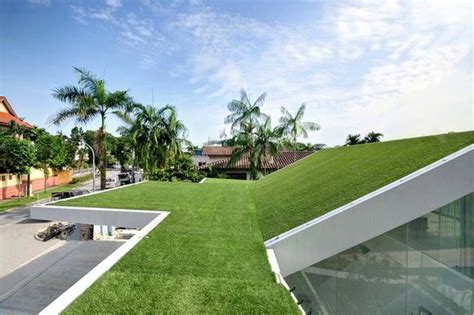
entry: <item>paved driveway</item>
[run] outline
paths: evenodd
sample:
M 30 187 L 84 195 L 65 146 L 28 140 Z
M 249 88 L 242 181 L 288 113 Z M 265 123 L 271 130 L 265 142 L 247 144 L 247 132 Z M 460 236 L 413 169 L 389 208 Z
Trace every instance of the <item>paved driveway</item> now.
M 0 314 L 36 314 L 42 310 L 115 250 L 125 242 L 122 241 L 68 241 L 59 247 L 26 264 L 5 276 L 0 278 Z

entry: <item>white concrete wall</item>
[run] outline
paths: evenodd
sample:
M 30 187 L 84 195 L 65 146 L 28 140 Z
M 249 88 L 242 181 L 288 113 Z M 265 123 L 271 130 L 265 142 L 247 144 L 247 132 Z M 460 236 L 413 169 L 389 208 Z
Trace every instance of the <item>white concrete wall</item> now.
M 474 191 L 474 145 L 468 147 L 376 191 L 316 219 L 265 242 L 266 247 L 274 250 L 282 275 L 286 276 L 332 256 L 386 232 L 464 196 Z
M 51 205 L 31 206 L 30 215 L 32 219 L 44 220 L 63 221 L 75 223 L 102 225 L 109 225 L 118 227 L 137 228 L 142 228 L 155 218 L 160 215 L 160 211 L 131 210 L 125 209 L 93 208 L 71 207 Z

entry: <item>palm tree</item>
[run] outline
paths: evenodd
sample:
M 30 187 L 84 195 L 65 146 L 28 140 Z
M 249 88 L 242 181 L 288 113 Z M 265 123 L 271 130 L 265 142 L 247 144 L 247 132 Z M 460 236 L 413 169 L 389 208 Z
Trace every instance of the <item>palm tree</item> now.
M 261 171 L 266 174 L 264 163 L 267 158 L 276 156 L 280 147 L 281 129 L 277 128 L 272 129 L 270 117 L 267 117 L 263 123 L 257 122 L 254 133 L 247 133 L 248 127 L 244 125 L 243 130 L 238 132 L 233 138 L 236 145 L 228 164 L 231 166 L 233 165 L 244 156 L 248 158 L 249 162 L 250 176 L 251 179 L 257 179 L 261 176 Z
M 345 145 L 348 146 L 360 144 L 364 143 L 364 140 L 360 138 L 360 134 L 349 134 L 346 139 Z
M 168 162 L 174 162 L 176 158 L 182 157 L 184 154 L 183 148 L 191 143 L 186 139 L 188 131 L 183 122 L 177 118 L 177 112 L 175 106 L 167 105 L 161 108 L 156 108 L 149 105 L 135 104 L 126 112 L 118 115 L 125 122 L 126 126 L 119 127 L 120 134 L 127 139 L 132 149 L 134 158 L 133 165 L 137 164 L 144 168 L 147 173 L 152 173 L 158 168 L 163 168 Z
M 238 131 L 234 132 L 233 143 L 236 145 L 229 160 L 228 165 L 232 166 L 243 157 L 245 156 L 249 159 L 250 179 L 258 179 L 258 173 L 257 160 L 254 148 L 254 139 L 253 134 L 245 131 Z
M 380 138 L 383 137 L 383 134 L 378 132 L 370 131 L 364 138 L 365 142 L 368 143 L 380 142 L 381 141 Z
M 62 123 L 67 119 L 74 118 L 76 122 L 84 124 L 92 120 L 99 116 L 101 123 L 98 132 L 97 142 L 99 161 L 99 167 L 101 178 L 101 189 L 105 189 L 106 175 L 106 154 L 105 143 L 106 127 L 105 122 L 108 113 L 115 113 L 123 109 L 130 104 L 132 100 L 127 91 L 122 91 L 108 92 L 105 87 L 105 81 L 98 78 L 86 69 L 74 67 L 75 72 L 79 75 L 78 86 L 68 85 L 53 90 L 53 96 L 62 102 L 69 103 L 70 106 L 59 111 L 51 120 L 52 123 L 58 125 Z
M 162 139 L 167 147 L 167 153 L 166 160 L 174 160 L 179 157 L 182 157 L 184 154 L 183 148 L 192 143 L 186 139 L 188 135 L 188 130 L 182 121 L 177 118 L 177 112 L 175 107 L 170 105 L 166 105 L 160 112 L 162 117 L 163 125 Z
M 224 121 L 226 124 L 231 123 L 231 129 L 235 132 L 245 127 L 247 133 L 251 133 L 258 124 L 258 118 L 267 118 L 267 115 L 261 113 L 261 107 L 264 103 L 266 98 L 266 93 L 261 94 L 254 103 L 251 102 L 245 90 L 243 88 L 240 93 L 241 93 L 240 100 L 234 100 L 229 103 L 227 107 L 231 114 L 226 117 Z
M 281 129 L 284 135 L 288 136 L 292 144 L 295 145 L 297 142 L 297 137 L 302 136 L 305 138 L 308 138 L 308 132 L 320 130 L 320 125 L 316 123 L 312 122 L 303 122 L 302 120 L 304 116 L 306 105 L 303 103 L 298 109 L 294 117 L 285 107 L 281 106 L 281 112 L 283 116 L 279 120 L 280 124 L 279 128 Z
M 263 124 L 259 124 L 256 131 L 255 136 L 255 148 L 257 160 L 257 165 L 259 170 L 263 170 L 265 176 L 266 174 L 265 166 L 263 164 L 263 163 L 267 157 L 275 157 L 278 153 L 280 147 L 281 129 L 277 128 L 272 129 L 271 124 L 271 120 L 269 116 Z

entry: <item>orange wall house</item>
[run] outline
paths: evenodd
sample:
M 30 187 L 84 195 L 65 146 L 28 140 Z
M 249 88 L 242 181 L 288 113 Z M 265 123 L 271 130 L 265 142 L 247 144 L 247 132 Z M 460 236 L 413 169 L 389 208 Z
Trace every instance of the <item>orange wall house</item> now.
M 19 180 L 16 175 L 10 174 L 0 174 L 0 200 L 7 199 L 18 196 L 25 196 L 27 192 L 27 175 L 21 175 Z M 0 128 L 6 128 L 11 121 L 12 121 L 27 128 L 34 128 L 28 123 L 20 119 L 15 112 L 12 107 L 4 96 L 0 96 Z M 52 170 L 48 171 L 50 175 L 46 182 L 46 186 L 47 188 L 71 182 L 72 178 L 72 170 L 68 170 L 55 172 Z M 44 170 L 32 169 L 30 176 L 31 186 L 32 187 L 31 191 L 36 191 L 44 189 L 45 182 L 44 181 Z

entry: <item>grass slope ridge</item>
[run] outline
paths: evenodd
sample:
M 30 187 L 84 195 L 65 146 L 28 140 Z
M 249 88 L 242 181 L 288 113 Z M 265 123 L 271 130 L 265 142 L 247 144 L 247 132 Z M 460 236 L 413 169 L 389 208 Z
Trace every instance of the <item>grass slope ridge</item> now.
M 365 195 L 434 162 L 469 145 L 474 143 L 474 131 L 468 131 L 423 137 L 328 149 L 323 150 L 257 182 L 252 187 L 252 192 L 255 202 L 264 240 L 269 239 L 333 210 Z
M 249 182 L 208 179 L 204 184 L 151 182 L 105 193 L 62 202 L 63 205 L 119 208 L 129 208 L 172 211 L 168 217 L 151 232 L 72 304 L 64 313 L 119 313 L 123 314 L 152 313 L 220 314 L 243 313 L 296 314 L 298 310 L 287 291 L 276 282 L 268 264 L 254 205 L 250 197 Z

